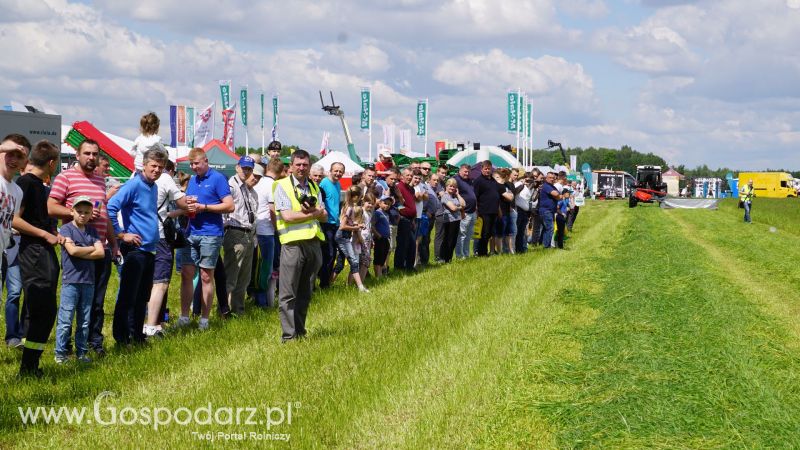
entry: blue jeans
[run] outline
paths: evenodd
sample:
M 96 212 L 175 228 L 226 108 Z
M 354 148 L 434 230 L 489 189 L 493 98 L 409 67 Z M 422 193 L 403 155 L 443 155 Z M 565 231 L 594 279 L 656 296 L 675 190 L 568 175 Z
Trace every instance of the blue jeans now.
M 7 292 L 5 307 L 5 317 L 6 329 L 5 338 L 6 342 L 14 338 L 22 340 L 23 336 L 23 324 L 20 318 L 20 301 L 22 290 L 22 280 L 19 266 L 16 256 L 12 261 L 10 261 L 5 273 L 5 280 Z
M 263 307 L 267 307 L 267 293 L 266 291 L 269 287 L 269 280 L 272 275 L 273 270 L 274 250 L 275 245 L 274 243 L 275 239 L 274 235 L 257 235 L 257 239 L 261 256 L 261 260 L 257 282 L 258 289 L 255 295 L 255 302 L 257 306 Z
M 56 329 L 56 342 L 55 355 L 60 356 L 66 356 L 69 351 L 72 323 L 74 316 L 76 321 L 75 338 L 76 352 L 78 357 L 85 355 L 88 351 L 88 345 L 89 325 L 94 296 L 94 285 L 89 283 L 63 283 L 61 288 L 60 305 L 58 311 Z
M 336 242 L 340 251 L 347 259 L 350 265 L 350 273 L 353 274 L 358 273 L 360 269 L 359 265 L 360 259 L 360 255 L 356 254 L 352 242 L 351 236 L 347 236 L 351 233 L 344 234 L 341 230 L 336 233 Z
M 744 204 L 744 211 L 745 209 L 744 216 L 744 221 L 747 223 L 751 223 L 751 216 L 750 216 L 752 204 L 750 201 L 745 201 Z
M 112 257 L 110 249 L 106 248 L 104 258 L 95 261 L 95 279 L 92 309 L 91 313 L 89 329 L 89 344 L 94 350 L 102 349 L 104 340 L 103 331 L 105 311 L 104 310 L 104 303 L 112 268 Z
M 468 214 L 460 222 L 460 226 L 458 238 L 455 249 L 456 258 L 465 258 L 470 256 L 470 244 L 474 231 L 474 227 L 477 215 L 476 211 Z
M 515 245 L 515 253 L 523 253 L 527 251 L 528 244 L 526 232 L 530 216 L 529 211 L 519 210 L 516 211 L 517 217 L 515 224 L 516 224 Z
M 550 211 L 540 210 L 540 216 L 542 223 L 543 229 L 542 238 L 543 248 L 551 248 L 553 239 L 554 227 L 554 213 Z
M 416 257 L 415 229 L 413 221 L 405 217 L 401 217 L 398 223 L 394 264 L 396 270 L 404 269 L 408 271 L 413 271 Z
M 318 274 L 320 288 L 325 288 L 330 287 L 330 281 L 339 252 L 337 250 L 337 245 L 335 238 L 338 228 L 338 224 L 322 223 L 321 227 L 325 237 L 325 241 L 320 243 L 322 252 L 322 265 Z

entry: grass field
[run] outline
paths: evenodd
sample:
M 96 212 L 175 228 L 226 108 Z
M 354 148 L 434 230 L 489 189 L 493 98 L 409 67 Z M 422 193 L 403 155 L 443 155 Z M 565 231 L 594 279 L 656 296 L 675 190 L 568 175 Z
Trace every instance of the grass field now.
M 734 201 L 724 202 L 719 211 L 663 210 L 647 205 L 628 210 L 626 202 L 592 202 L 582 209 L 566 250 L 460 261 L 409 277 L 395 276 L 370 287 L 370 296 L 341 287 L 316 295 L 310 311 L 309 339 L 281 346 L 276 311 L 252 311 L 240 319 L 213 323 L 211 332 L 175 332 L 145 349 L 111 353 L 105 360 L 86 366 L 57 367 L 52 361 L 52 346 L 45 352 L 45 380 L 15 381 L 19 353 L 0 349 L 0 447 L 186 447 L 287 445 L 256 440 L 249 433 L 286 433 L 295 447 L 386 448 L 523 448 L 586 447 L 663 448 L 800 447 L 800 242 L 799 201 L 756 199 L 752 225 L 744 224 Z M 89 424 L 22 425 L 18 406 L 86 407 Z M 194 410 L 211 405 L 223 424 L 145 425 L 145 409 L 166 408 L 179 419 L 178 408 Z M 102 391 L 113 392 L 97 402 L 101 420 L 110 421 L 110 408 L 132 407 L 121 418 L 137 424 L 102 425 L 95 422 L 94 404 Z M 226 425 L 226 408 L 256 407 L 255 424 Z M 244 433 L 245 441 L 200 441 L 198 433 Z M 177 291 L 172 291 L 171 310 L 177 311 Z M 276 420 L 291 410 L 292 422 Z

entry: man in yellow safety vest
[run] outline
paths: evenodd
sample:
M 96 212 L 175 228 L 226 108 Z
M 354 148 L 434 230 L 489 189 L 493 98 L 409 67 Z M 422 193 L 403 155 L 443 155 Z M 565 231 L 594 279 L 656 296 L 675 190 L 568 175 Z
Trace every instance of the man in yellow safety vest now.
M 327 214 L 320 195 L 320 189 L 308 176 L 311 163 L 308 152 L 298 149 L 292 153 L 290 162 L 291 174 L 273 183 L 273 193 L 276 216 L 276 227 L 281 245 L 279 287 L 279 314 L 282 330 L 282 342 L 302 337 L 306 335 L 305 321 L 317 273 L 321 267 L 322 259 L 320 241 L 326 240 L 319 224 L 327 220 Z
M 741 190 L 740 197 L 740 201 L 742 201 L 745 212 L 744 213 L 744 221 L 747 223 L 752 223 L 750 214 L 752 205 L 752 199 L 755 195 L 753 185 L 753 180 L 751 179 Z

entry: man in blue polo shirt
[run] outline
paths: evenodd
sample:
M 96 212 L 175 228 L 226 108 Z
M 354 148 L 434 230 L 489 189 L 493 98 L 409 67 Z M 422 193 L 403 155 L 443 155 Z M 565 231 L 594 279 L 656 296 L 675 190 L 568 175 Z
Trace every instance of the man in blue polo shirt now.
M 140 343 L 145 341 L 143 329 L 147 303 L 153 282 L 155 253 L 159 238 L 157 207 L 157 187 L 155 182 L 160 176 L 168 157 L 162 150 L 152 149 L 145 152 L 143 159 L 143 171 L 126 183 L 109 202 L 107 211 L 124 257 L 120 278 L 119 292 L 113 318 L 113 335 L 118 344 L 125 345 L 131 342 Z M 120 211 L 124 227 L 120 225 L 118 217 Z M 131 316 L 133 322 L 128 321 Z
M 194 288 L 195 265 L 200 267 L 200 279 L 203 299 L 199 324 L 199 330 L 208 330 L 208 320 L 215 290 L 214 279 L 214 270 L 217 264 L 224 234 L 222 214 L 231 213 L 235 208 L 228 181 L 224 175 L 209 167 L 207 156 L 201 148 L 194 148 L 188 154 L 191 169 L 196 173 L 190 179 L 186 192 L 187 214 L 189 218 L 189 234 L 188 239 L 190 260 L 182 260 L 181 313 L 178 322 L 179 326 L 189 325 L 189 314 Z
M 541 219 L 543 228 L 543 233 L 542 240 L 544 248 L 551 248 L 554 229 L 554 217 L 560 192 L 554 185 L 556 178 L 555 172 L 549 172 L 546 176 L 543 184 L 540 190 L 538 207 L 539 215 Z
M 340 205 L 341 187 L 340 180 L 344 173 L 345 165 L 339 162 L 335 162 L 331 164 L 329 175 L 320 182 L 319 187 L 324 193 L 324 203 L 327 214 L 327 221 L 321 224 L 322 230 L 325 236 L 325 241 L 321 242 L 322 250 L 322 265 L 318 274 L 320 288 L 326 288 L 330 286 L 331 279 L 334 265 L 338 252 L 343 259 L 343 256 L 337 250 L 335 235 L 339 227 Z

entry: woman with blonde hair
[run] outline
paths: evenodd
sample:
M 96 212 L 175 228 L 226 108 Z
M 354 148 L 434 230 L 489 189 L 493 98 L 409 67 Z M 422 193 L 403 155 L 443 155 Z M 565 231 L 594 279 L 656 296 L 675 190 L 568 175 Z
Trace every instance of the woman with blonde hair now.
M 350 266 L 350 273 L 348 277 L 348 281 L 351 279 L 355 282 L 360 292 L 369 292 L 363 284 L 360 274 L 360 254 L 356 254 L 353 244 L 353 235 L 357 234 L 360 240 L 361 230 L 365 228 L 363 220 L 363 210 L 361 206 L 362 200 L 362 189 L 356 185 L 350 187 L 347 192 L 345 206 L 341 208 L 340 225 L 335 235 L 335 239 L 339 249 L 346 258 Z M 343 268 L 337 263 L 332 279 L 331 285 Z M 357 215 L 362 217 L 356 218 Z

